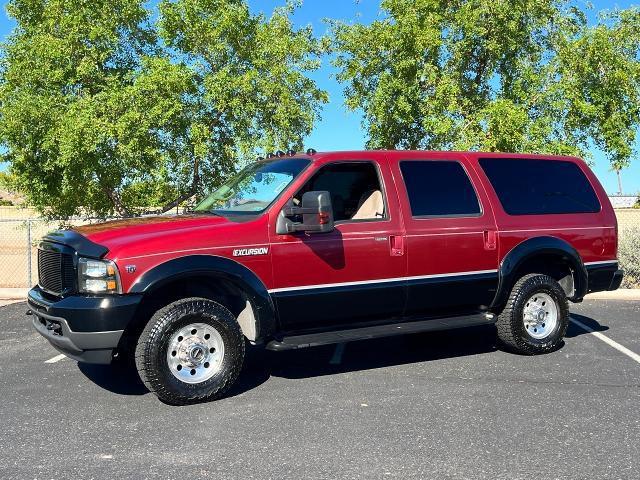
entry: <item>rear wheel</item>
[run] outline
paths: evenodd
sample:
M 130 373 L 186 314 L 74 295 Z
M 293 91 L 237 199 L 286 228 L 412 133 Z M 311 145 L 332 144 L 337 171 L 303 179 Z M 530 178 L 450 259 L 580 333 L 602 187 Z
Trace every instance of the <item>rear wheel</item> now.
M 183 404 L 220 398 L 235 382 L 242 367 L 245 351 L 244 337 L 234 316 L 223 306 L 216 302 L 201 298 L 188 298 L 172 303 L 155 313 L 144 329 L 137 343 L 135 361 L 140 377 L 149 390 L 155 393 L 162 401 L 172 404 Z
M 552 278 L 546 275 L 538 274 L 528 274 L 518 280 L 511 291 L 507 304 L 498 317 L 496 325 L 499 340 L 510 350 L 520 353 L 532 355 L 552 351 L 561 346 L 568 325 L 569 315 L 568 302 L 562 287 Z

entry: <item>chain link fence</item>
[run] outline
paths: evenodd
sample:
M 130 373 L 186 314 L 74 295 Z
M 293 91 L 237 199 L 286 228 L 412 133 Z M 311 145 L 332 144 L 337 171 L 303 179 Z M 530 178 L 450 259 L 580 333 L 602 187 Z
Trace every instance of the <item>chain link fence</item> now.
M 619 230 L 621 236 L 633 229 L 640 229 L 640 208 L 629 208 L 627 209 L 615 209 Z
M 47 221 L 37 217 L 35 212 L 25 209 L 18 209 L 14 207 L 0 207 L 0 288 L 23 287 L 29 287 L 37 282 L 37 246 L 40 238 L 48 232 L 61 226 L 62 220 L 55 220 Z M 622 243 L 626 237 L 637 236 L 640 232 L 640 209 L 620 209 L 615 211 L 618 219 L 620 239 Z M 105 220 L 103 219 L 72 219 L 63 223 L 67 225 L 80 225 Z
M 9 209 L 0 206 L 0 288 L 22 288 L 34 285 L 37 281 L 37 246 L 39 241 L 47 232 L 59 228 L 63 221 L 54 220 L 49 221 L 36 217 L 34 213 L 27 210 Z M 70 225 L 79 225 L 99 220 L 95 219 L 86 220 L 80 219 L 73 219 L 64 223 Z

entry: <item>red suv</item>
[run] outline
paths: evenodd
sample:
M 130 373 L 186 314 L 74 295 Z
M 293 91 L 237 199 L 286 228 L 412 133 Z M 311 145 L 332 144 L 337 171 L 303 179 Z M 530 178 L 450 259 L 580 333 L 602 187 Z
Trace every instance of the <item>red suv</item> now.
M 305 154 L 281 153 L 250 165 L 202 201 L 191 214 L 120 220 L 54 232 L 44 237 L 38 253 L 39 284 L 29 292 L 28 301 L 35 328 L 56 348 L 77 361 L 108 364 L 116 357 L 133 358 L 144 384 L 166 402 L 178 404 L 219 397 L 234 383 L 242 367 L 246 341 L 280 350 L 423 331 L 496 323 L 498 338 L 507 349 L 526 354 L 545 353 L 560 346 L 568 324 L 568 301 L 579 302 L 588 292 L 617 289 L 623 276 L 617 262 L 617 223 L 606 193 L 585 163 L 578 158 L 468 152 L 376 151 L 318 153 L 311 150 Z

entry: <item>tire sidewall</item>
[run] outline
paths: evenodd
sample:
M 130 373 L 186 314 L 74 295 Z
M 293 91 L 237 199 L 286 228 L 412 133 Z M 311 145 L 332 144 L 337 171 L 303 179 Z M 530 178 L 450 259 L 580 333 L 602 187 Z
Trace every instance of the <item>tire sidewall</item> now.
M 189 299 L 189 301 L 178 302 L 171 308 L 166 309 L 150 321 L 151 333 L 147 338 L 144 347 L 144 358 L 145 370 L 153 372 L 150 382 L 157 395 L 164 401 L 178 404 L 214 398 L 222 394 L 237 377 L 244 358 L 244 338 L 234 317 L 228 310 L 218 303 L 203 299 Z M 171 371 L 167 361 L 167 354 L 171 338 L 180 328 L 195 323 L 202 323 L 210 325 L 218 331 L 224 344 L 224 357 L 219 371 L 203 382 L 192 384 L 180 381 Z
M 545 276 L 540 275 L 535 277 L 530 278 L 524 283 L 517 293 L 512 312 L 512 325 L 519 338 L 527 347 L 536 351 L 546 351 L 556 346 L 563 338 L 567 328 L 569 312 L 566 297 L 561 287 L 554 282 L 545 281 Z M 550 296 L 554 302 L 557 310 L 557 321 L 554 330 L 546 337 L 539 339 L 532 337 L 527 331 L 524 324 L 524 309 L 528 300 L 537 293 L 544 293 Z

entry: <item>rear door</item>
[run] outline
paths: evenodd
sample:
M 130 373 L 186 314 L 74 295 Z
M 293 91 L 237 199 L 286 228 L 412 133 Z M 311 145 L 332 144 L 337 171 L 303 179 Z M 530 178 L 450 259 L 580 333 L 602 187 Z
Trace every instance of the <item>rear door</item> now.
M 270 223 L 274 286 L 270 291 L 275 300 L 282 329 L 288 331 L 315 329 L 326 330 L 342 325 L 358 325 L 401 316 L 406 298 L 406 258 L 404 252 L 402 223 L 399 214 L 398 200 L 387 162 L 363 159 L 327 161 L 316 169 L 293 198 L 298 200 L 305 191 L 326 190 L 331 194 L 336 224 L 333 232 L 321 234 L 298 233 L 283 235 L 275 235 L 275 220 Z
M 441 316 L 463 314 L 485 310 L 494 298 L 498 283 L 498 250 L 495 219 L 488 197 L 472 166 L 463 155 L 411 152 L 398 156 L 392 167 L 398 179 L 399 195 L 405 219 L 406 233 L 406 250 L 408 262 L 408 297 L 406 311 L 407 316 Z

